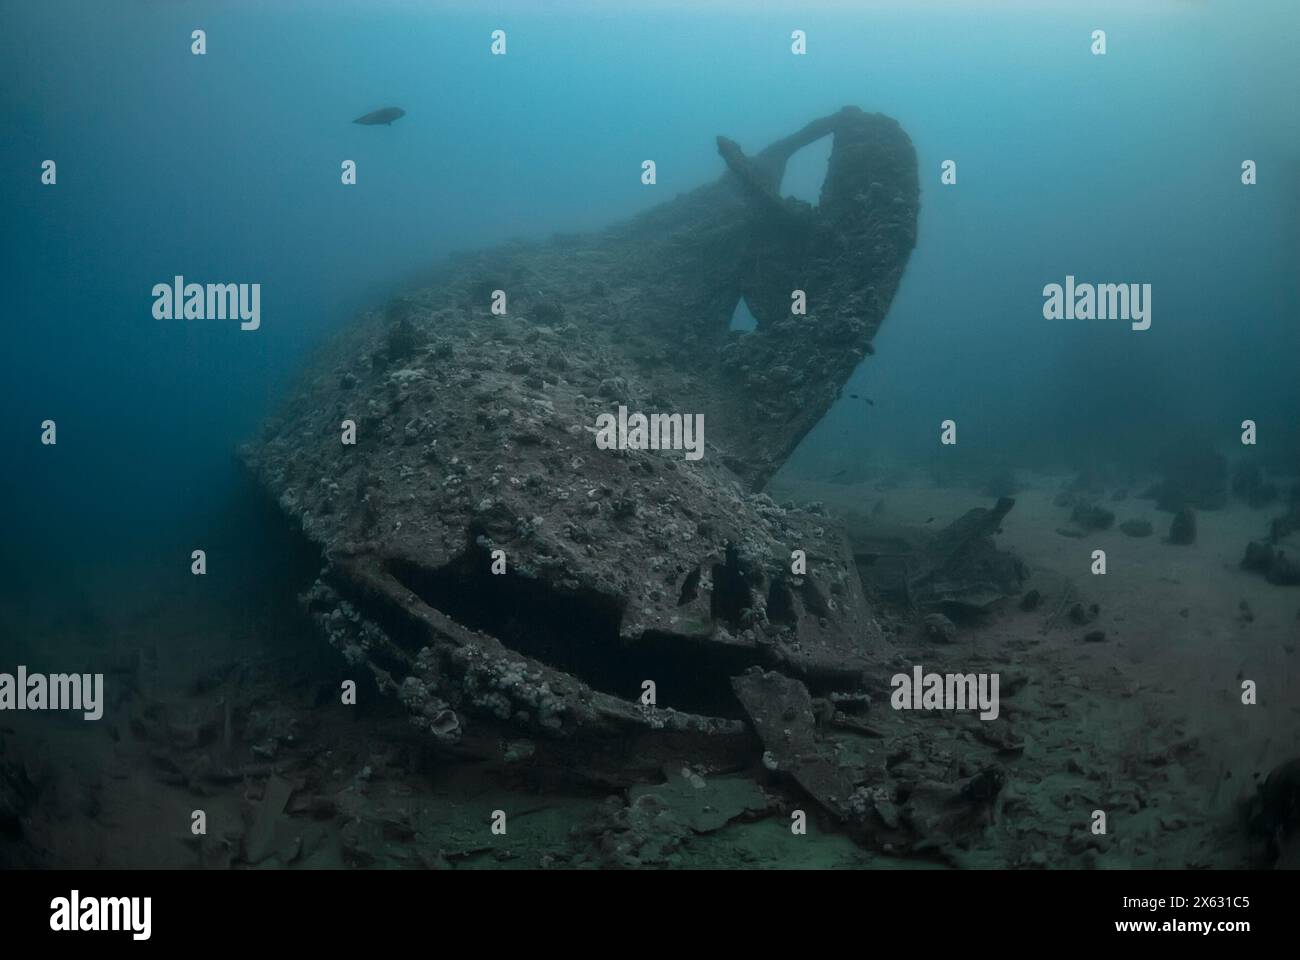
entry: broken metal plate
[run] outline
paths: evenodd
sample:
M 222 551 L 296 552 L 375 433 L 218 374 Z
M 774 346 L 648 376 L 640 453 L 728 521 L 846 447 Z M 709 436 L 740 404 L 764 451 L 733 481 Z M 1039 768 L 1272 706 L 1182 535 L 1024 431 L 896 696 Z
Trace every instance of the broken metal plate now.
M 733 680 L 733 685 L 752 720 L 777 769 L 791 777 L 811 796 L 842 820 L 847 820 L 849 815 L 849 799 L 855 787 L 844 775 L 835 761 L 823 748 L 817 735 L 811 696 L 803 684 L 777 673 L 753 670 Z
M 997 548 L 993 538 L 1016 501 L 1002 497 L 993 508 L 973 508 L 927 540 L 916 529 L 906 536 L 897 531 L 858 530 L 854 537 L 855 557 L 864 580 L 881 596 L 896 604 L 920 611 L 941 611 L 957 617 L 978 616 L 1017 591 L 1028 573 L 1021 561 L 1012 554 Z

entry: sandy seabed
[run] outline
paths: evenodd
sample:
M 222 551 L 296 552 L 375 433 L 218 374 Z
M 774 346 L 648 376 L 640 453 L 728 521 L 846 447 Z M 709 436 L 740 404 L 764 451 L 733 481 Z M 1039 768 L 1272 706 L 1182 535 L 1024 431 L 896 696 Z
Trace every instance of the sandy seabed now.
M 0 717 L 0 759 L 31 788 L 20 836 L 0 834 L 0 864 L 20 866 L 237 866 L 286 867 L 374 866 L 523 868 L 600 865 L 584 851 L 609 817 L 608 793 L 540 780 L 492 764 L 433 755 L 394 703 L 371 703 L 349 713 L 333 709 L 343 664 L 293 613 L 291 597 L 280 610 L 176 595 L 123 605 L 139 572 L 117 569 L 87 588 L 99 612 L 91 626 L 9 616 L 6 628 L 23 632 L 19 656 L 58 646 L 105 666 L 118 692 L 103 722 L 90 724 L 65 716 L 12 714 Z M 970 867 L 1246 867 L 1258 852 L 1245 835 L 1240 807 L 1269 769 L 1295 755 L 1300 738 L 1300 589 L 1275 586 L 1239 567 L 1246 543 L 1262 536 L 1273 513 L 1232 502 L 1221 511 L 1199 513 L 1197 542 L 1181 547 L 1164 542 L 1171 516 L 1134 497 L 1099 502 L 1116 513 L 1116 526 L 1078 538 L 1062 536 L 1071 510 L 1053 504 L 1067 477 L 1027 474 L 997 542 L 1021 557 L 1043 602 L 1027 612 L 1011 597 L 983 624 L 961 627 L 953 643 L 936 645 L 900 619 L 886 633 L 900 656 L 939 672 L 996 672 L 1017 691 L 1001 701 L 1025 748 L 1004 761 L 1010 777 L 997 816 L 981 842 L 958 861 Z M 820 825 L 797 838 L 781 816 L 742 818 L 676 846 L 662 864 L 685 867 L 930 867 L 931 861 L 883 857 Z M 820 500 L 850 527 L 936 529 L 992 499 L 971 490 L 922 482 L 851 485 L 786 481 L 775 484 L 774 499 Z M 220 767 L 221 750 L 187 751 L 190 743 L 222 745 L 221 704 L 237 694 L 244 711 L 242 763 Z M 1081 842 L 1079 828 L 1096 808 L 1108 812 L 1106 842 Z M 511 836 L 493 837 L 486 828 L 490 810 L 512 810 Z M 1096 621 L 1081 627 L 1063 614 L 1074 601 L 1100 608 Z M 1126 519 L 1149 519 L 1155 534 L 1134 539 L 1117 528 Z M 196 809 L 205 811 L 210 833 L 198 839 L 189 828 Z M 1241 703 L 1246 679 L 1258 685 L 1257 704 Z M 1106 551 L 1106 575 L 1090 572 L 1097 548 Z M 1088 643 L 1083 636 L 1099 629 L 1106 639 Z

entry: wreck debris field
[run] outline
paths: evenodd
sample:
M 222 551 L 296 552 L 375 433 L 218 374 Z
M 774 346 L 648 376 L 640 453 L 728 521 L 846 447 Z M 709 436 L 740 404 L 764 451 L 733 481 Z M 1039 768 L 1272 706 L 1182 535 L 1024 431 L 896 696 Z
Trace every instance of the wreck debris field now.
M 5 110 L 7 389 L 0 597 L 0 867 L 29 872 L 61 868 L 575 870 L 1271 870 L 1300 867 L 1300 330 L 1295 4 L 1101 3 L 1086 11 L 984 3 L 664 6 L 475 9 L 471 4 L 98 5 L 54 0 L 14 4 L 0 40 Z M 97 914 L 87 898 L 52 924 Z

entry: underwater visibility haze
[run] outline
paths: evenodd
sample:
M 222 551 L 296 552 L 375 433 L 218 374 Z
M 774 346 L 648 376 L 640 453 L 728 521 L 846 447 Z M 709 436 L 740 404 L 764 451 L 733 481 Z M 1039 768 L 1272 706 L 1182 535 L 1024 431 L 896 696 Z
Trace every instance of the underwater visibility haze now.
M 0 865 L 10 868 L 183 867 L 1248 869 L 1300 865 L 1300 424 L 1300 122 L 1299 7 L 1288 0 L 1121 3 L 747 3 L 86 2 L 7 2 L 0 13 L 5 333 L 0 611 Z M 190 831 L 200 802 L 211 831 Z

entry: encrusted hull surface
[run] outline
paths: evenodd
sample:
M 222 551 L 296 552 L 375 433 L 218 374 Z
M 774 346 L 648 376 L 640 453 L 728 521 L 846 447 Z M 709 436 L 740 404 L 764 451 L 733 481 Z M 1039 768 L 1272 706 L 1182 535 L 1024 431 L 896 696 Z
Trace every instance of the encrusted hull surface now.
M 345 332 L 319 355 L 296 394 L 244 454 L 249 467 L 325 557 L 324 571 L 304 600 L 326 635 L 354 666 L 365 666 L 436 740 L 453 747 L 504 725 L 596 767 L 615 781 L 668 757 L 713 756 L 716 765 L 737 765 L 759 753 L 763 696 L 739 678 L 773 672 L 815 694 L 871 688 L 882 642 L 844 534 L 822 510 L 774 503 L 761 487 L 826 410 L 871 346 L 915 241 L 918 191 L 914 150 L 895 121 L 848 107 L 749 158 L 723 137 L 718 147 L 728 167 L 720 179 L 602 233 L 503 247 L 452 259 L 428 287 L 394 301 Z M 708 432 L 698 460 L 671 449 L 602 449 L 596 442 L 598 417 L 620 409 L 702 418 Z M 817 208 L 778 196 L 785 161 L 821 135 L 835 138 L 825 185 Z M 743 296 L 759 324 L 751 334 L 728 331 L 731 312 Z M 342 442 L 347 420 L 355 425 L 355 443 Z M 846 796 L 827 806 L 842 814 Z

